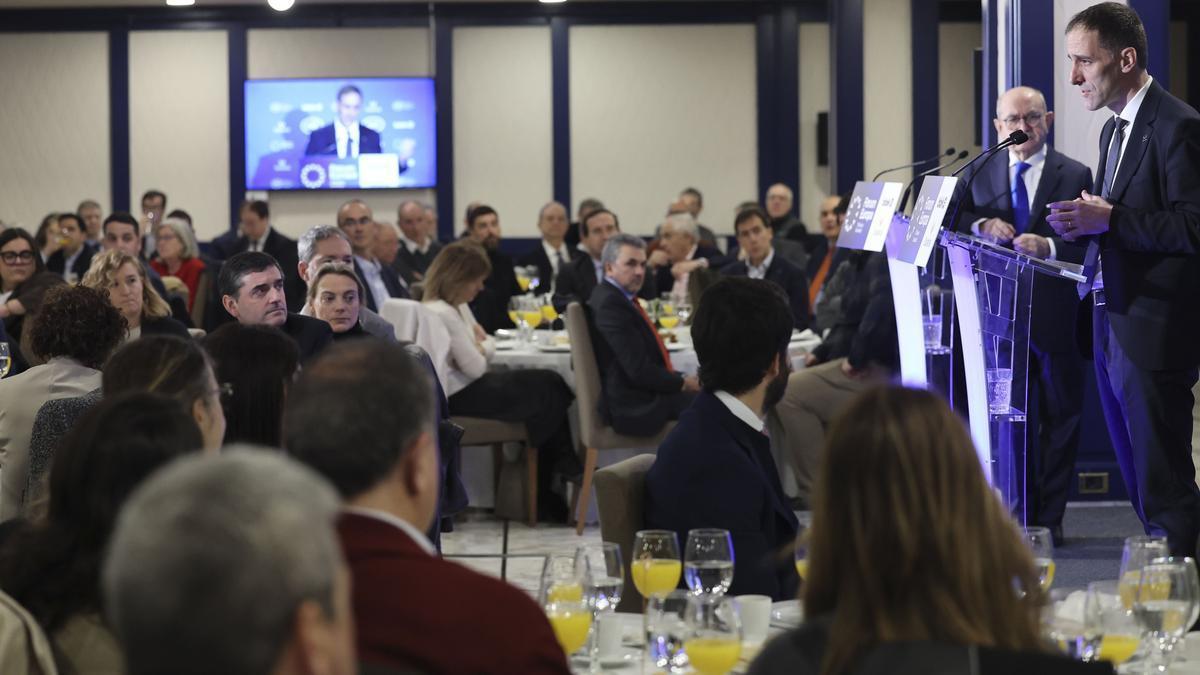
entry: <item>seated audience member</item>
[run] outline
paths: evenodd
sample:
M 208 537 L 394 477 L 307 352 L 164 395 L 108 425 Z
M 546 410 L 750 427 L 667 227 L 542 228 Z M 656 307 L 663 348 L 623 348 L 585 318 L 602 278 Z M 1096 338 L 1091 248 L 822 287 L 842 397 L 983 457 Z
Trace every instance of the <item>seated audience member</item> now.
M 390 298 L 410 298 L 409 294 L 398 274 L 389 266 L 385 265 L 375 258 L 373 248 L 379 227 L 373 218 L 370 208 L 360 200 L 354 199 L 343 204 L 339 209 L 337 215 L 337 224 L 346 235 L 351 244 L 354 258 L 353 263 L 356 273 L 363 282 L 366 289 L 365 305 L 373 311 L 378 312 L 384 301 Z
M 376 236 L 371 251 L 374 258 L 397 274 L 405 286 L 411 283 L 412 271 L 408 269 L 399 257 L 400 241 L 400 232 L 398 227 L 391 222 L 376 222 Z
M 101 247 L 105 250 L 119 250 L 139 260 L 143 266 L 147 268 L 147 276 L 152 286 L 165 301 L 168 296 L 160 275 L 144 263 L 142 243 L 138 221 L 130 214 L 126 212 L 114 212 L 105 219 L 102 226 L 104 236 Z
M 245 201 L 240 208 L 238 229 L 230 231 L 213 240 L 212 245 L 213 257 L 219 260 L 226 260 L 242 252 L 251 251 L 267 253 L 276 259 L 285 274 L 285 290 L 289 309 L 299 307 L 303 304 L 305 287 L 294 273 L 297 261 L 297 242 L 271 227 L 269 205 L 264 200 Z
M 142 335 L 172 335 L 183 338 L 190 338 L 188 330 L 183 324 L 171 317 L 170 307 L 148 283 L 144 266 L 132 256 L 115 249 L 98 253 L 93 259 L 91 267 L 81 281 L 82 285 L 106 293 L 111 304 L 118 309 L 126 320 L 127 328 L 126 341 L 135 340 Z M 164 241 L 160 235 L 159 242 Z
M 0 379 L 0 522 L 17 516 L 28 473 L 30 438 L 36 413 L 47 400 L 83 395 L 100 386 L 101 376 L 99 369 L 126 333 L 125 321 L 103 293 L 86 287 L 63 285 L 48 292 L 42 309 L 30 331 L 30 348 L 44 363 L 15 376 Z
M 311 228 L 302 235 L 298 243 L 299 262 L 297 268 L 299 277 L 308 288 L 317 269 L 327 263 L 336 262 L 353 266 L 353 254 L 349 240 L 341 229 L 326 224 Z M 395 328 L 391 323 L 363 305 L 361 299 L 365 294 L 365 289 L 360 298 L 358 314 L 363 331 L 387 341 L 395 341 Z M 314 312 L 310 304 L 306 302 L 300 313 L 305 316 L 314 316 Z
M 582 199 L 579 203 L 575 221 L 571 223 L 566 235 L 566 241 L 569 246 L 582 251 L 580 224 L 594 211 L 607 209 L 602 201 L 598 199 L 589 197 Z
M 46 270 L 32 237 L 21 228 L 12 228 L 0 232 L 0 317 L 11 340 L 21 345 L 23 361 L 33 365 L 38 362 L 30 352 L 27 333 L 42 305 L 44 297 L 50 288 L 64 283 L 61 277 Z M 11 355 L 15 358 L 19 355 L 14 351 Z
M 62 277 L 69 283 L 74 283 L 80 279 L 88 269 L 94 251 L 87 243 L 87 232 L 81 218 L 73 213 L 64 213 L 59 215 L 57 229 L 49 234 L 58 238 L 60 247 L 46 259 L 46 269 Z
M 705 268 L 720 269 L 728 260 L 715 248 L 704 246 L 700 243 L 699 234 L 694 219 L 687 212 L 669 215 L 661 227 L 660 246 L 648 257 L 647 264 L 656 276 L 657 290 L 661 293 L 668 293 L 678 302 L 688 298 L 688 274 L 697 269 Z
M 498 214 L 491 206 L 478 205 L 468 211 L 467 220 L 468 226 L 466 238 L 482 246 L 490 263 L 491 271 L 484 283 L 484 287 L 470 304 L 471 309 L 486 333 L 492 334 L 500 328 L 511 329 L 514 325 L 508 316 L 508 305 L 512 297 L 524 292 L 518 284 L 512 259 L 499 250 L 501 234 Z M 539 288 L 549 287 L 550 281 L 539 279 Z
M 49 476 L 46 516 L 34 522 L 17 524 L 0 549 L 0 587 L 33 614 L 54 644 L 61 672 L 90 673 L 125 673 L 121 650 L 102 615 L 100 592 L 100 567 L 120 506 L 146 477 L 175 458 L 199 450 L 203 439 L 191 418 L 176 401 L 150 393 L 133 393 L 106 399 L 84 414 L 57 452 Z
M 717 237 L 711 229 L 700 223 L 699 218 L 700 214 L 703 209 L 703 200 L 702 193 L 694 187 L 687 187 L 678 195 L 677 204 L 681 206 L 683 210 L 691 215 L 695 222 L 701 241 L 710 246 L 716 246 Z
M 142 247 L 151 257 L 156 251 L 156 227 L 162 220 L 166 212 L 167 196 L 159 190 L 151 189 L 144 193 L 141 200 L 142 218 L 138 221 L 143 240 Z
M 835 271 L 848 254 L 848 250 L 838 249 L 836 245 L 842 226 L 850 195 L 845 196 L 831 195 L 821 202 L 819 223 L 821 236 L 810 257 L 807 272 L 809 283 L 808 299 L 810 312 L 815 312 L 818 302 L 822 297 L 826 281 L 832 278 Z
M 439 233 L 438 222 L 438 215 L 435 207 L 431 204 L 422 204 L 423 212 L 423 217 L 421 223 L 421 230 L 430 241 L 440 244 L 441 240 Z
M 815 478 L 826 430 L 835 416 L 855 394 L 869 387 L 886 382 L 894 375 L 899 363 L 895 318 L 886 254 L 855 251 L 842 264 L 830 285 L 830 295 L 838 301 L 837 310 L 824 310 L 832 326 L 822 343 L 807 356 L 805 369 L 792 374 L 785 394 L 770 418 L 772 442 L 791 460 L 800 500 L 807 500 Z
M 40 257 L 43 264 L 56 252 L 61 248 L 62 244 L 58 229 L 58 223 L 61 213 L 53 212 L 46 215 L 40 223 L 33 237 Z
M 306 361 L 332 343 L 332 332 L 325 322 L 288 311 L 284 291 L 284 276 L 278 262 L 268 254 L 248 251 L 235 255 L 222 265 L 219 281 L 223 307 L 238 323 L 248 325 L 264 325 L 280 329 L 295 341 L 298 347 L 301 361 Z
M 181 458 L 150 477 L 127 501 L 120 514 L 104 560 L 101 579 L 104 614 L 123 648 L 127 675 L 210 675 L 219 674 L 268 675 L 353 675 L 355 668 L 353 611 L 350 602 L 351 583 L 334 527 L 339 511 L 338 497 L 326 481 L 277 452 L 241 450 L 212 458 Z
M 700 366 L 702 390 L 658 449 L 657 456 L 645 479 L 645 526 L 678 531 L 682 543 L 690 529 L 717 528 L 731 531 L 736 563 L 730 594 L 765 594 L 779 601 L 794 596 L 797 581 L 790 557 L 781 562 L 778 552 L 793 542 L 799 526 L 782 488 L 762 419 L 783 394 L 790 368 L 788 346 L 793 324 L 786 297 L 772 284 L 741 278 L 726 278 L 709 287 L 698 306 L 691 330 Z
M 832 426 L 814 497 L 803 598 L 805 625 L 771 641 L 749 668 L 752 675 L 787 672 L 800 674 L 837 673 L 927 672 L 937 662 L 944 673 L 1053 673 L 1092 672 L 1093 664 L 1077 664 L 1053 653 L 1041 633 L 1040 613 L 1046 600 L 1029 549 L 984 475 L 965 425 L 935 393 L 891 387 L 877 388 L 854 399 Z M 1113 672 L 1106 663 L 1097 672 Z
M 197 299 L 202 283 L 206 283 L 206 265 L 200 258 L 200 252 L 191 228 L 182 219 L 166 218 L 156 228 L 155 237 L 158 256 L 148 264 L 161 276 L 173 276 L 183 282 L 188 291 L 187 308 L 191 311 Z
M 646 277 L 645 243 L 641 238 L 626 234 L 616 234 L 606 243 L 602 255 L 605 273 L 605 281 L 596 286 L 588 303 L 592 321 L 599 339 L 595 340 L 598 363 L 603 380 L 600 414 L 618 433 L 637 436 L 650 436 L 658 433 L 669 420 L 677 419 L 680 412 L 690 404 L 692 393 L 700 391 L 697 377 L 675 372 L 662 339 L 636 297 Z
M 77 206 L 76 214 L 83 223 L 86 235 L 86 243 L 94 250 L 99 249 L 103 236 L 102 224 L 103 218 L 103 212 L 99 203 L 91 199 L 86 199 Z
M 81 416 L 101 400 L 101 391 L 108 398 L 135 392 L 146 392 L 174 399 L 195 422 L 201 434 L 205 452 L 216 453 L 222 445 L 226 425 L 221 400 L 221 386 L 217 383 L 210 358 L 204 350 L 192 340 L 166 335 L 144 337 L 119 348 L 105 364 L 101 389 L 77 397 L 49 400 L 39 410 L 32 429 L 28 477 L 23 505 L 26 509 L 43 495 L 43 483 L 61 439 L 67 435 Z
M 366 336 L 370 336 L 363 327 L 359 317 L 363 287 L 352 267 L 343 263 L 331 262 L 323 265 L 313 273 L 309 287 L 307 307 L 311 307 L 314 317 L 326 322 L 330 325 L 335 341 Z M 390 341 L 396 342 L 393 334 Z
M 795 240 L 798 236 L 807 233 L 804 225 L 793 213 L 793 192 L 788 186 L 782 183 L 776 183 L 769 187 L 765 198 L 766 210 L 770 218 L 769 224 L 774 232 L 779 236 Z
M 277 329 L 264 325 L 246 325 L 234 323 L 222 326 L 204 339 L 203 346 L 212 357 L 216 379 L 227 392 L 222 399 L 226 427 L 224 437 L 225 444 L 248 443 L 271 447 L 280 447 L 280 426 L 284 402 L 299 365 L 299 357 L 295 343 Z
M 736 217 L 734 227 L 740 249 L 746 253 L 746 258 L 730 264 L 721 270 L 722 275 L 748 277 L 752 279 L 765 279 L 778 285 L 785 293 L 789 301 L 795 329 L 804 331 L 808 326 L 808 285 L 803 271 L 777 253 L 774 248 L 774 233 L 767 225 L 767 213 L 755 207 L 741 211 Z
M 551 491 L 556 475 L 568 480 L 581 472 L 571 437 L 567 411 L 575 396 L 557 372 L 543 369 L 488 370 L 488 364 L 495 354 L 495 344 L 476 321 L 469 305 L 491 274 L 488 258 L 482 247 L 470 241 L 459 241 L 444 247 L 429 269 L 425 284 L 424 304 L 442 320 L 450 335 L 450 349 L 447 366 L 447 392 L 451 414 L 525 423 L 531 446 L 539 448 L 538 487 L 540 517 L 562 522 L 567 516 L 566 504 L 561 495 Z
M 430 379 L 418 363 L 398 347 L 366 340 L 335 346 L 302 373 L 288 401 L 286 416 L 286 451 L 332 481 L 346 502 L 337 528 L 354 583 L 353 592 L 359 657 L 365 662 L 429 673 L 568 673 L 567 664 L 544 615 L 526 594 L 503 582 L 440 559 L 423 533 L 431 524 L 438 500 L 438 452 L 435 437 L 436 417 Z M 460 648 L 463 636 L 470 636 L 471 649 Z
M 604 245 L 611 237 L 620 232 L 619 222 L 615 214 L 603 208 L 591 210 L 580 222 L 580 254 L 576 254 L 572 262 L 560 270 L 556 280 L 554 303 L 560 312 L 571 302 L 587 303 L 594 289 L 605 278 L 602 257 Z M 637 296 L 648 300 L 657 298 L 653 276 L 647 276 Z
M 569 226 L 566 208 L 558 202 L 550 202 L 542 207 L 539 213 L 537 226 L 542 235 L 538 246 L 518 259 L 517 264 L 523 266 L 535 266 L 538 270 L 539 285 L 537 290 L 541 293 L 555 291 L 555 282 L 560 272 L 577 256 L 565 242 L 565 235 Z
M 404 279 L 410 283 L 422 280 L 429 266 L 443 246 L 436 239 L 436 223 L 432 235 L 426 229 L 426 222 L 435 218 L 432 209 L 427 209 L 414 200 L 406 200 L 400 204 L 398 211 L 399 241 L 399 248 L 394 266 L 398 272 L 405 270 L 407 274 Z

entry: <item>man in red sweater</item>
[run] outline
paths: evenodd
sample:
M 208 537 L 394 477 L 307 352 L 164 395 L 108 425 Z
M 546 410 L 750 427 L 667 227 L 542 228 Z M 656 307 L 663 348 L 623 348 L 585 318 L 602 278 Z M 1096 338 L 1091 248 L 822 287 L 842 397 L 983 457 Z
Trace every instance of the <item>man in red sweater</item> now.
M 286 451 L 331 481 L 346 501 L 337 527 L 352 576 L 359 659 L 364 663 L 427 673 L 511 673 L 567 675 L 568 666 L 544 613 L 528 595 L 508 584 L 439 558 L 425 536 L 436 511 L 439 483 L 433 384 L 420 364 L 400 347 L 373 340 L 357 340 L 335 346 L 306 368 L 288 395 L 284 422 Z

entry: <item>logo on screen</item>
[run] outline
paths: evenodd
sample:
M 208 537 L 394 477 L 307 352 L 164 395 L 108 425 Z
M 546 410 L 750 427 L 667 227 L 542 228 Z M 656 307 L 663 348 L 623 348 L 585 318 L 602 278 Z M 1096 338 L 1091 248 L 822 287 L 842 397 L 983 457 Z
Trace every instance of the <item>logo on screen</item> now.
M 326 182 L 326 172 L 323 166 L 313 163 L 304 165 L 300 172 L 300 179 L 305 188 L 313 189 L 321 187 Z

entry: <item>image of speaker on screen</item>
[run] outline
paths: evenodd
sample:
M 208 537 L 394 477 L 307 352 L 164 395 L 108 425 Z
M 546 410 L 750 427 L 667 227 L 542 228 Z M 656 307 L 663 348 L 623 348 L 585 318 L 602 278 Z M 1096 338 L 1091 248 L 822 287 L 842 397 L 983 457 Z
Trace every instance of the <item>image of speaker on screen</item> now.
M 336 97 L 334 122 L 310 132 L 305 156 L 334 155 L 340 158 L 355 158 L 362 154 L 377 154 L 382 152 L 379 133 L 360 124 L 359 120 L 363 105 L 363 95 L 360 88 L 352 84 L 346 84 L 339 89 Z

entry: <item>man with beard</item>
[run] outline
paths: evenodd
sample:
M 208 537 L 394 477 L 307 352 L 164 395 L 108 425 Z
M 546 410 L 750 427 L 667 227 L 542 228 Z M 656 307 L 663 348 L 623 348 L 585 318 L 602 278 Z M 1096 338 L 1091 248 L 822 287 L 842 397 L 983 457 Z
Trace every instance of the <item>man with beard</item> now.
M 646 477 L 645 518 L 647 527 L 677 531 L 682 542 L 692 528 L 717 528 L 730 530 L 736 555 L 735 572 L 728 594 L 765 594 L 778 601 L 796 596 L 797 576 L 790 558 L 782 562 L 776 552 L 789 547 L 797 534 L 797 520 L 785 496 L 764 429 L 764 415 L 783 395 L 790 369 L 788 348 L 793 322 L 787 299 L 776 285 L 760 280 L 727 276 L 705 291 L 693 319 L 692 335 L 700 366 L 701 391 L 659 448 L 657 456 Z
M 498 213 L 490 206 L 481 204 L 468 211 L 466 237 L 483 246 L 487 253 L 492 271 L 484 283 L 484 288 L 469 305 L 479 325 L 489 334 L 494 334 L 497 329 L 515 327 L 507 314 L 508 305 L 512 296 L 523 292 L 518 284 L 512 259 L 499 250 L 501 234 Z M 543 278 L 541 287 L 549 289 L 551 280 Z

